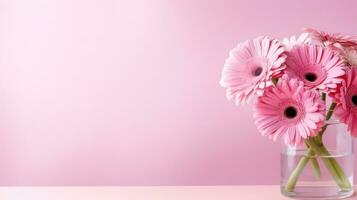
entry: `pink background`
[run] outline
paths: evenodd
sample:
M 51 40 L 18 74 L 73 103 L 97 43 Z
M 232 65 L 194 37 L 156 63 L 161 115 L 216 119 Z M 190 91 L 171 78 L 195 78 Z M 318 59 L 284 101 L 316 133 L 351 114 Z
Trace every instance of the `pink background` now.
M 259 135 L 254 126 L 250 107 L 236 106 L 226 100 L 224 91 L 218 84 L 223 63 L 229 51 L 237 42 L 260 35 L 268 35 L 279 38 L 292 34 L 297 34 L 304 27 L 313 27 L 329 31 L 357 34 L 357 1 L 346 1 L 288 1 L 228 0 L 224 1 L 158 0 L 61 0 L 38 0 L 34 1 L 16 0 L 0 0 L 0 185 L 197 185 L 236 184 L 279 184 L 279 143 L 274 143 Z

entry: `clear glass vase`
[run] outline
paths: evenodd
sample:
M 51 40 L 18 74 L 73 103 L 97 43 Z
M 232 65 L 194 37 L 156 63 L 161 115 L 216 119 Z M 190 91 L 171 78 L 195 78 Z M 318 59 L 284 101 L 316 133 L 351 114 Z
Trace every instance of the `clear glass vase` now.
M 335 121 L 326 124 L 326 129 L 321 137 L 318 136 L 308 140 L 303 144 L 296 146 L 282 145 L 281 160 L 281 191 L 283 195 L 295 198 L 322 199 L 336 199 L 348 197 L 353 194 L 353 175 L 354 171 L 353 152 L 353 139 L 347 129 L 346 125 Z

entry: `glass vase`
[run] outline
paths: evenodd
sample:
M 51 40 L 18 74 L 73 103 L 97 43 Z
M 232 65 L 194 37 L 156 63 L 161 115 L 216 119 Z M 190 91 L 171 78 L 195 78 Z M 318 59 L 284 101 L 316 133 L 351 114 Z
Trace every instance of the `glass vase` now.
M 281 161 L 281 191 L 283 195 L 295 198 L 322 199 L 338 199 L 348 197 L 353 194 L 353 175 L 354 171 L 353 152 L 353 139 L 347 129 L 346 125 L 335 121 L 327 123 L 323 128 L 324 130 L 323 134 L 307 140 L 302 145 L 293 146 L 282 144 Z

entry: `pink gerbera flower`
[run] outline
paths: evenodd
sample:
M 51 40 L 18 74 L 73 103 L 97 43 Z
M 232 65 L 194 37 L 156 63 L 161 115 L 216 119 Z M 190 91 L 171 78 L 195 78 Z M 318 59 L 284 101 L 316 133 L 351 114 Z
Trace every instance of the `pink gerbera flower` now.
M 357 46 L 357 36 L 353 36 L 343 35 L 339 33 L 337 33 L 329 34 L 329 33 L 310 28 L 306 28 L 305 31 L 305 32 L 309 33 L 312 38 L 319 42 L 320 42 L 326 46 L 331 46 L 339 48 L 337 47 L 339 46 L 346 47 L 350 47 Z
M 289 38 L 284 38 L 282 42 L 284 45 L 286 49 L 286 50 L 290 51 L 294 46 L 299 45 L 310 44 L 311 42 L 311 38 L 310 38 L 308 33 L 302 33 L 299 37 L 293 36 L 292 36 Z
M 316 91 L 304 88 L 304 83 L 295 79 L 291 79 L 285 74 L 277 83 L 276 87 L 272 86 L 266 89 L 264 95 L 258 98 L 258 101 L 255 106 L 255 122 L 259 130 L 263 135 L 275 140 L 280 136 L 284 138 L 285 143 L 294 145 L 303 143 L 302 142 L 306 139 L 317 135 L 319 131 L 324 124 L 325 104 L 321 99 L 319 95 Z
M 357 66 L 357 48 L 350 47 L 352 48 L 344 48 L 341 52 L 342 56 L 346 63 L 350 66 Z
M 349 130 L 353 136 L 357 136 L 357 67 L 353 67 L 348 69 L 344 77 L 343 76 L 344 80 L 337 90 L 332 96 L 337 104 L 335 111 L 335 116 L 342 122 L 347 124 Z
M 253 40 L 248 40 L 245 42 L 240 44 L 230 52 L 229 57 L 226 59 L 222 73 L 222 77 L 220 82 L 221 86 L 226 88 L 227 99 L 235 98 L 235 104 L 247 102 L 256 94 L 261 95 L 266 87 L 272 84 L 272 79 L 280 75 L 285 66 L 283 64 L 285 61 L 284 49 L 280 43 L 276 40 L 272 40 L 266 37 L 259 37 Z
M 325 47 L 314 45 L 303 45 L 294 47 L 287 55 L 286 62 L 286 68 L 285 73 L 291 77 L 296 78 L 304 82 L 305 87 L 312 89 L 317 89 L 328 92 L 336 88 L 336 84 L 340 83 L 342 81 L 341 77 L 345 72 L 344 70 L 345 66 L 343 60 L 336 54 L 330 49 Z

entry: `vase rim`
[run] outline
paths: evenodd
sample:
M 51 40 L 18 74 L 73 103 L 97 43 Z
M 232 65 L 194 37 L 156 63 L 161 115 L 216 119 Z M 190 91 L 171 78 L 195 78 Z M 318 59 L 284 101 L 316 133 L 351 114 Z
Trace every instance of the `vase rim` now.
M 336 119 L 334 119 L 326 121 L 326 125 L 331 125 L 338 124 L 342 124 L 342 122 L 340 122 L 340 121 Z

